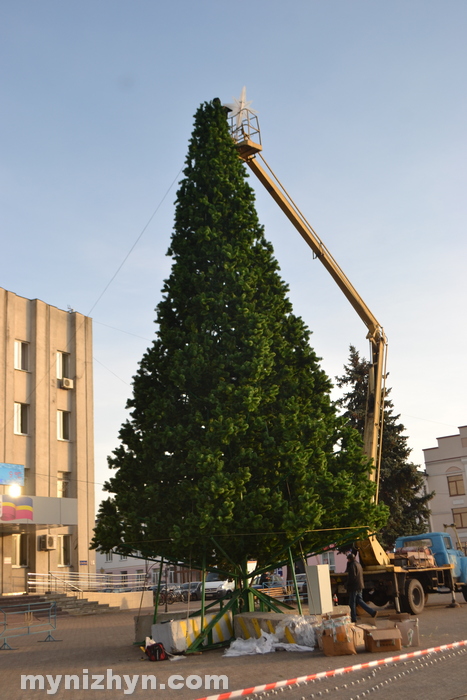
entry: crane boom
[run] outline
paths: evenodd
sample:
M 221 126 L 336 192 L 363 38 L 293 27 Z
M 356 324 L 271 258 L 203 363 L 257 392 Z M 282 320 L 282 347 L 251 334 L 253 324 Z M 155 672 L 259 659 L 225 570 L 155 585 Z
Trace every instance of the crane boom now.
M 293 201 L 278 182 L 275 176 L 270 176 L 260 164 L 256 157 L 242 158 L 261 182 L 313 251 L 316 256 L 327 270 L 368 328 L 370 337 L 378 337 L 383 335 L 383 329 L 373 314 L 319 237 L 300 212 Z M 263 157 L 260 155 L 267 168 L 270 169 Z M 242 150 L 239 148 L 240 156 Z
M 264 186 L 312 250 L 316 257 L 325 267 L 367 327 L 370 346 L 370 366 L 367 402 L 364 430 L 364 452 L 372 461 L 371 479 L 377 483 L 376 502 L 378 499 L 379 475 L 381 456 L 384 404 L 384 381 L 386 373 L 387 339 L 383 328 L 333 257 L 269 167 L 261 153 L 260 133 L 257 119 L 253 112 L 244 107 L 233 116 L 237 119 L 232 119 L 231 130 L 240 157 L 248 166 Z M 364 566 L 386 566 L 390 560 L 375 537 L 372 536 L 359 545 L 360 557 Z M 258 157 L 263 161 L 265 168 L 260 164 Z

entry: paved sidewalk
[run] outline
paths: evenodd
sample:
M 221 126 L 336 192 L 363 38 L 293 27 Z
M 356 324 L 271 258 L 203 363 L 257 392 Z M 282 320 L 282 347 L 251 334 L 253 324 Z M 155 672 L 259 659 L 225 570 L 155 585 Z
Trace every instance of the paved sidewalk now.
M 173 662 L 152 663 L 146 660 L 138 646 L 134 645 L 134 616 L 137 611 L 112 614 L 83 617 L 60 617 L 53 635 L 59 642 L 42 642 L 46 634 L 14 639 L 10 641 L 13 651 L 0 651 L 1 690 L 0 698 L 7 700 L 28 700 L 53 696 L 59 700 L 120 700 L 128 696 L 139 700 L 151 698 L 193 700 L 217 692 L 204 689 L 204 675 L 227 675 L 230 691 L 365 662 L 380 657 L 375 654 L 341 657 L 326 657 L 318 651 L 310 653 L 277 653 L 257 656 L 223 657 L 223 650 L 210 651 Z M 424 699 L 449 700 L 467 696 L 467 654 L 445 654 L 426 667 L 417 661 L 402 670 L 391 666 L 378 673 L 377 679 L 357 681 L 357 674 L 346 674 L 347 688 L 336 689 L 339 683 L 314 683 L 284 691 L 291 700 L 323 697 L 350 700 L 363 697 L 368 692 L 377 700 L 388 700 L 403 691 L 411 699 L 415 692 L 423 694 Z M 460 608 L 446 608 L 449 596 L 432 596 L 426 609 L 419 619 L 422 649 L 467 639 L 467 604 L 459 596 Z M 44 690 L 21 689 L 21 676 L 27 674 L 44 676 Z M 169 676 L 181 675 L 177 682 L 183 686 L 190 675 L 203 679 L 203 686 L 198 690 L 196 677 L 191 679 L 192 688 L 169 689 Z M 142 689 L 142 675 L 154 675 L 157 679 L 158 689 Z M 65 674 L 78 676 L 71 682 L 71 689 L 64 689 Z M 107 690 L 108 674 L 113 677 L 112 686 Z M 75 681 L 79 681 L 79 689 L 74 689 Z M 98 684 L 96 689 L 90 689 L 93 682 Z M 52 684 L 45 678 L 49 674 Z

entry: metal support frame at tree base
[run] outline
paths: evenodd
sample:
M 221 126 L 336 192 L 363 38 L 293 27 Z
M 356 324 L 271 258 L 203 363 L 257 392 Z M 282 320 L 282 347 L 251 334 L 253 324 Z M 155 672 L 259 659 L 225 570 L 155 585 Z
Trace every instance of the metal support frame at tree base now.
M 230 574 L 228 575 L 242 581 L 242 588 L 237 588 L 230 599 L 223 598 L 215 601 L 206 607 L 205 602 L 205 590 L 204 586 L 206 567 L 202 571 L 202 592 L 201 609 L 192 613 L 187 617 L 195 617 L 201 613 L 201 629 L 199 634 L 186 650 L 187 654 L 199 652 L 200 648 L 207 650 L 224 646 L 232 641 L 218 642 L 213 642 L 212 631 L 217 623 L 227 614 L 231 612 L 233 616 L 242 612 L 253 612 L 258 601 L 260 612 L 271 612 L 282 613 L 286 610 L 294 610 L 293 606 L 285 602 L 272 597 L 267 594 L 267 589 L 256 589 L 249 585 L 253 574 L 246 572 L 246 564 L 241 575 Z M 294 589 L 297 602 L 298 614 L 303 615 L 300 597 L 296 577 L 292 548 L 304 536 L 302 535 L 286 548 L 287 558 L 277 562 L 271 562 L 255 571 L 254 576 L 286 564 L 291 568 Z M 204 623 L 206 611 L 220 602 L 220 610 L 205 627 Z M 225 557 L 230 559 L 216 541 L 211 537 L 212 542 L 220 549 Z
M 255 606 L 255 597 L 259 602 L 259 611 L 284 612 L 281 608 L 293 610 L 293 606 L 287 603 L 268 596 L 264 589 L 256 589 L 247 585 L 237 589 L 229 599 L 217 599 L 206 607 L 205 594 L 205 576 L 206 572 L 205 557 L 203 557 L 201 609 L 192 613 L 187 617 L 201 616 L 200 633 L 186 650 L 187 654 L 198 652 L 201 646 L 205 650 L 227 645 L 231 640 L 223 642 L 213 642 L 212 631 L 217 623 L 228 613 L 237 614 L 243 610 L 251 611 Z M 206 611 L 220 603 L 220 610 L 209 623 L 205 625 Z M 294 579 L 297 599 L 299 603 L 300 614 L 302 614 L 297 584 L 294 571 Z M 155 607 L 154 622 L 157 618 L 158 588 Z M 291 549 L 288 547 L 290 563 L 293 562 Z M 248 580 L 248 575 L 243 582 Z M 270 566 L 263 570 L 268 570 Z
M 220 610 L 205 627 L 203 623 L 199 634 L 186 650 L 187 654 L 198 652 L 202 646 L 203 650 L 216 648 L 227 645 L 232 640 L 227 640 L 224 642 L 213 642 L 212 631 L 215 626 L 224 616 L 230 612 L 234 615 L 242 612 L 242 608 L 250 607 L 251 599 L 257 598 L 259 602 L 259 610 L 263 612 L 266 611 L 272 611 L 278 613 L 282 613 L 281 607 L 290 610 L 294 610 L 293 606 L 269 596 L 264 591 L 268 589 L 257 589 L 249 587 L 243 589 L 239 589 L 234 592 L 231 598 L 217 600 L 206 608 L 202 608 L 202 620 L 203 622 L 205 612 L 208 608 L 220 603 Z M 198 611 L 188 616 L 193 617 L 197 615 Z M 207 638 L 207 644 L 204 643 Z
M 203 651 L 224 646 L 232 641 L 213 642 L 212 631 L 215 626 L 226 613 L 232 612 L 233 616 L 243 612 L 254 612 L 257 601 L 261 612 L 271 611 L 278 613 L 295 609 L 290 604 L 267 595 L 267 588 L 257 589 L 250 586 L 250 579 L 271 570 L 285 565 L 290 566 L 299 615 L 303 615 L 295 571 L 293 548 L 298 546 L 303 537 L 311 532 L 326 532 L 333 533 L 333 544 L 335 548 L 344 547 L 362 537 L 368 538 L 369 529 L 365 526 L 317 529 L 303 532 L 279 552 L 277 559 L 259 567 L 252 572 L 248 572 L 246 559 L 241 567 L 234 563 L 215 537 L 210 536 L 208 541 L 237 571 L 230 571 L 206 565 L 206 559 L 204 554 L 201 568 L 202 590 L 201 607 L 188 615 L 188 618 L 201 616 L 201 629 L 199 634 L 186 650 L 187 654 L 198 652 L 202 646 Z M 205 576 L 207 571 L 219 573 L 236 580 L 236 589 L 231 598 L 216 599 L 206 606 L 205 593 Z M 174 560 L 162 554 L 153 560 L 147 555 L 146 560 L 160 562 L 159 579 L 156 591 L 153 623 L 157 623 L 157 618 L 163 563 L 183 564 L 195 568 L 192 563 Z M 220 610 L 209 623 L 205 625 L 206 612 L 220 603 Z M 128 556 L 141 557 L 141 552 L 133 553 L 129 551 L 129 545 L 120 544 L 115 550 L 125 552 Z M 300 554 L 302 558 L 317 554 L 327 549 L 328 545 L 319 550 Z

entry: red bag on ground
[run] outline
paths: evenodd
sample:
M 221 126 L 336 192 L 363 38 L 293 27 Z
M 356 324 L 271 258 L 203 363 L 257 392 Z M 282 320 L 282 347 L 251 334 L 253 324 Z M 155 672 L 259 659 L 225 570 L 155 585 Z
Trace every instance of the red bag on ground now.
M 162 643 L 154 643 L 149 645 L 145 648 L 145 652 L 148 657 L 150 661 L 158 661 L 167 660 L 168 656 Z

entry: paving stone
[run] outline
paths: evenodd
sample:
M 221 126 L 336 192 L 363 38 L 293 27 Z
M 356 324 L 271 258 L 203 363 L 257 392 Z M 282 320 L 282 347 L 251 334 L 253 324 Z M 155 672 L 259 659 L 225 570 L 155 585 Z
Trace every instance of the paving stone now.
M 57 629 L 52 632 L 57 642 L 43 642 L 48 632 L 9 640 L 14 651 L 0 651 L 1 698 L 7 700 L 41 700 L 51 696 L 59 700 L 118 700 L 129 697 L 144 700 L 153 697 L 159 700 L 192 700 L 217 693 L 214 689 L 168 689 L 168 678 L 175 674 L 186 679 L 190 676 L 227 675 L 230 690 L 241 689 L 373 660 L 381 657 L 375 654 L 341 657 L 326 657 L 320 652 L 291 653 L 287 652 L 243 657 L 223 657 L 223 650 L 208 651 L 173 662 L 150 663 L 134 642 L 134 618 L 138 610 L 82 617 L 64 616 L 57 620 Z M 449 700 L 467 697 L 467 654 L 454 652 L 438 655 L 406 665 L 389 666 L 380 671 L 353 672 L 329 682 L 317 682 L 268 695 L 268 699 L 283 695 L 290 700 L 315 700 L 326 697 L 336 700 L 360 700 L 367 697 L 377 700 L 392 700 L 403 693 L 408 698 L 422 696 L 424 700 Z M 449 598 L 431 596 L 429 605 L 420 617 L 421 649 L 467 639 L 467 604 L 460 599 L 461 607 L 454 609 L 446 608 Z M 81 689 L 63 689 L 64 678 L 56 694 L 52 694 L 47 683 L 44 690 L 21 690 L 21 674 L 51 675 L 53 681 L 59 675 L 78 675 Z M 106 675 L 108 671 L 122 680 L 123 686 L 106 689 L 82 689 L 83 678 L 95 675 Z M 141 679 L 142 674 L 156 676 L 159 688 L 155 690 L 142 690 Z M 140 676 L 133 692 L 125 693 L 124 674 L 130 678 Z M 151 613 L 148 609 L 139 611 L 141 615 Z

